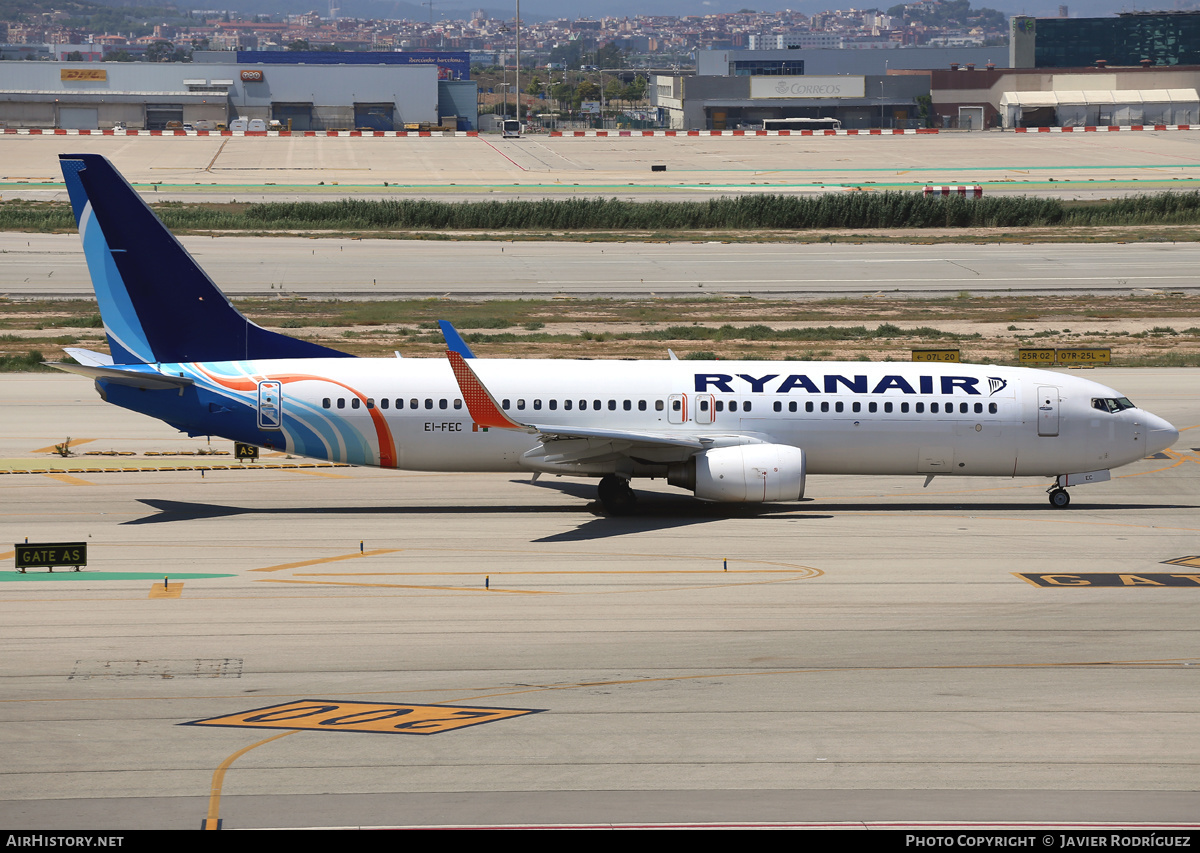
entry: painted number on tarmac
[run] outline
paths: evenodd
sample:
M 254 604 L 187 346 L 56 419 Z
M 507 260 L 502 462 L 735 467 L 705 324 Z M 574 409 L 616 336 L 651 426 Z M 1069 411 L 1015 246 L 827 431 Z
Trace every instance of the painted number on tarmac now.
M 223 716 L 188 722 L 183 725 L 195 725 L 324 731 L 342 731 L 426 735 L 455 730 L 539 712 L 544 709 L 527 709 L 348 702 L 333 700 L 302 700 Z
M 1200 573 L 1048 573 L 1044 574 L 1032 573 L 1013 573 L 1018 577 L 1038 587 L 1115 587 L 1119 588 L 1150 587 L 1181 587 L 1200 588 Z

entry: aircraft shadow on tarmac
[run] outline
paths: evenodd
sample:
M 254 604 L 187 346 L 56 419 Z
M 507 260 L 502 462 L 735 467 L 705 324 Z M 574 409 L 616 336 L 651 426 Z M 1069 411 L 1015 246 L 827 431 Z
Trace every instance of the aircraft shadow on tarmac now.
M 181 522 L 246 515 L 370 515 L 403 516 L 479 514 L 483 515 L 561 513 L 584 514 L 591 516 L 573 529 L 550 534 L 533 541 L 542 542 L 584 541 L 644 533 L 732 519 L 753 519 L 767 521 L 825 521 L 840 513 L 968 513 L 975 515 L 1043 510 L 1060 514 L 1065 519 L 1080 511 L 1108 513 L 1160 509 L 1200 509 L 1198 505 L 1131 503 L 1092 504 L 1076 502 L 1070 510 L 1057 510 L 1040 501 L 1011 503 L 960 501 L 915 502 L 899 499 L 895 501 L 825 502 L 810 498 L 804 498 L 805 508 L 795 504 L 716 504 L 700 502 L 688 495 L 641 492 L 634 515 L 609 517 L 594 497 L 595 487 L 587 483 L 557 480 L 530 484 L 536 488 L 543 488 L 580 498 L 584 502 L 576 506 L 529 504 L 434 506 L 236 506 L 156 499 L 138 500 L 155 512 L 123 523 L 132 525 Z

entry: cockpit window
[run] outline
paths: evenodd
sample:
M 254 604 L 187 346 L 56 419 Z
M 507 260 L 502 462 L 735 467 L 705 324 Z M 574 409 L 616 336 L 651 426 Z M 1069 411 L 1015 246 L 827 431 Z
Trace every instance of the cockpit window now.
M 1134 404 L 1127 398 L 1124 397 L 1120 398 L 1092 398 L 1092 404 L 1093 408 L 1111 413 L 1119 412 L 1128 409 L 1135 408 Z

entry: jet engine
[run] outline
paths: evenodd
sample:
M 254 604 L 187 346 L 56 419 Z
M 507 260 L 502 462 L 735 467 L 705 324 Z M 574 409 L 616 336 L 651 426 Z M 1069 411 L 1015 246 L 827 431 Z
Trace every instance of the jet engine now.
M 698 499 L 716 502 L 762 502 L 799 500 L 804 494 L 806 467 L 804 452 L 800 448 L 775 444 L 751 444 L 712 449 L 693 457 L 685 463 L 670 468 L 668 479 L 669 484 L 693 490 Z

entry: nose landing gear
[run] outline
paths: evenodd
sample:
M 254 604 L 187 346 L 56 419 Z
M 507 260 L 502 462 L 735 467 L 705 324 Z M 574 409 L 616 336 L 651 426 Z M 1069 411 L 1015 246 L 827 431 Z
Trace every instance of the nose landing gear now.
M 1056 508 L 1066 508 L 1070 503 L 1070 494 L 1064 489 L 1056 485 L 1048 491 L 1049 503 Z

